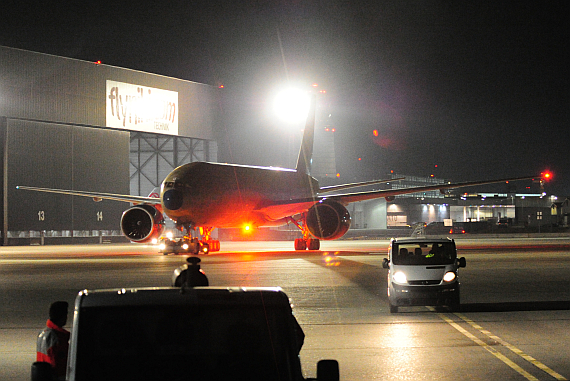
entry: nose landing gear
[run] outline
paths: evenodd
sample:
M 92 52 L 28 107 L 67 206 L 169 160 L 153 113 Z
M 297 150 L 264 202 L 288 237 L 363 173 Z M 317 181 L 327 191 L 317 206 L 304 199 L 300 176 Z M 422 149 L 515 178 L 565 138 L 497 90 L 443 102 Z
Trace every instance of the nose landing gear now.
M 160 245 L 160 251 L 165 255 L 170 253 L 177 254 L 207 254 L 220 250 L 220 241 L 211 239 L 211 233 L 214 228 L 199 228 L 199 233 L 204 238 L 200 239 L 197 237 L 192 238 L 192 231 L 196 231 L 196 228 L 183 226 L 179 226 L 178 230 L 185 230 L 186 234 L 181 238 L 162 238 Z

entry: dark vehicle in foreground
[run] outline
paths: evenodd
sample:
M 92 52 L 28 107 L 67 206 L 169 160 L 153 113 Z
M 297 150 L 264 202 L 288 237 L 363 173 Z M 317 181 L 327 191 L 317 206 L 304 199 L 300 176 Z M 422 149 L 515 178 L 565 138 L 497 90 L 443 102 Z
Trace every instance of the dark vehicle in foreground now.
M 67 379 L 71 381 L 156 380 L 175 381 L 198 380 L 303 380 L 299 353 L 305 335 L 293 315 L 288 296 L 280 288 L 244 288 L 186 287 L 150 288 L 83 291 L 76 298 L 68 364 Z M 334 360 L 321 360 L 318 365 L 317 380 L 338 380 L 338 363 Z
M 387 290 L 391 313 L 397 313 L 400 306 L 444 305 L 453 310 L 459 309 L 460 303 L 460 284 L 458 278 L 458 268 L 466 266 L 465 258 L 458 258 L 454 240 L 448 238 L 442 239 L 405 239 L 392 239 L 389 246 L 388 258 L 383 259 L 383 267 L 388 269 L 388 286 Z

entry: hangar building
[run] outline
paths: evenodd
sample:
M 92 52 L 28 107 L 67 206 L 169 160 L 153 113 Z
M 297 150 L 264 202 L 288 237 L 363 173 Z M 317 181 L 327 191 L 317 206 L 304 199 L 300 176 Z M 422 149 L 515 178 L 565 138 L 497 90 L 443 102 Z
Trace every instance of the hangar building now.
M 17 185 L 126 194 L 148 195 L 172 169 L 183 163 L 200 160 L 217 161 L 217 146 L 213 136 L 213 127 L 216 123 L 215 90 L 212 86 L 127 69 L 0 46 L 0 126 L 1 194 L 0 213 L 3 222 L 0 237 L 1 245 L 20 245 L 33 243 L 82 242 L 97 242 L 120 236 L 119 223 L 121 215 L 128 205 L 122 202 L 93 202 L 90 198 L 17 190 Z

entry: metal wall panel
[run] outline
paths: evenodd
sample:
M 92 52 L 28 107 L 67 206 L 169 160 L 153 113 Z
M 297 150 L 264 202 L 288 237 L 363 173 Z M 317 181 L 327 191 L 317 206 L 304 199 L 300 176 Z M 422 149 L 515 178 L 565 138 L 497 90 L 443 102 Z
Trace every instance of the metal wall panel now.
M 68 196 L 16 190 L 16 185 L 22 185 L 55 188 L 72 189 L 72 167 L 69 162 L 72 155 L 72 127 L 17 120 L 8 119 L 7 136 L 8 168 L 8 230 L 15 230 L 20 231 L 33 230 L 38 231 L 56 229 L 72 229 L 71 208 L 72 204 Z
M 16 185 L 24 185 L 53 188 L 96 191 L 129 194 L 128 170 L 129 133 L 123 132 L 30 121 L 7 119 L 7 137 L 8 163 L 7 167 L 8 231 L 37 231 L 118 230 L 121 212 L 128 207 L 127 203 L 104 201 L 97 203 L 88 198 L 20 190 L 16 190 Z
M 178 92 L 179 115 L 178 113 L 179 136 L 191 137 L 201 139 L 213 139 L 213 126 L 217 124 L 216 89 L 208 85 L 127 69 L 16 49 L 0 46 L 0 116 L 102 127 L 106 127 L 106 81 L 110 80 Z
M 131 194 L 147 196 L 155 188 L 159 187 L 164 179 L 172 170 L 180 165 L 196 161 L 217 161 L 217 144 L 213 141 L 144 133 L 131 133 L 130 154 L 130 172 Z
M 129 132 L 87 128 L 73 128 L 73 189 L 110 193 L 129 194 L 129 183 L 128 179 L 129 173 L 128 155 L 129 149 Z M 102 230 L 113 229 L 118 230 L 122 212 L 130 206 L 128 203 L 105 200 L 96 203 L 91 198 L 80 197 L 73 197 L 73 222 L 74 230 Z

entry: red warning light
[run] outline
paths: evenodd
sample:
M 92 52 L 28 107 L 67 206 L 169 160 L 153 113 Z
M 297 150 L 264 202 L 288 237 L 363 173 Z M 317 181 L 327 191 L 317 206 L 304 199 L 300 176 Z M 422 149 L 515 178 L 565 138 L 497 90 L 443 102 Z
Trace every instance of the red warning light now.
M 336 176 L 338 179 L 340 177 L 340 173 L 337 173 Z
M 222 85 L 221 83 L 218 87 L 219 89 L 223 89 L 224 87 L 223 83 Z
M 363 158 L 358 158 L 358 161 L 361 161 L 362 159 Z
M 94 62 L 96 65 L 99 65 L 103 62 L 100 60 L 98 60 Z
M 543 180 L 551 180 L 553 175 L 551 174 L 553 173 L 546 171 L 548 172 L 545 172 L 541 173 Z
M 378 137 L 378 130 L 373 130 L 373 136 Z

